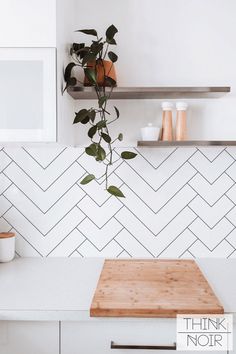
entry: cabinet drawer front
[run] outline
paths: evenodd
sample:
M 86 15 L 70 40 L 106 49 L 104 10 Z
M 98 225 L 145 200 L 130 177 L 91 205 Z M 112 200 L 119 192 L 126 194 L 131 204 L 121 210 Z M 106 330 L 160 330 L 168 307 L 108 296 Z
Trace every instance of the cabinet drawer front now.
M 174 350 L 176 339 L 176 319 L 156 319 L 151 321 L 147 320 L 140 321 L 124 320 L 112 321 L 98 320 L 87 322 L 62 322 L 61 329 L 61 354 L 149 354 L 153 353 L 164 354 L 186 354 L 186 351 L 178 351 Z M 226 354 L 226 351 L 215 351 L 214 354 Z M 202 351 L 194 351 L 193 354 L 202 354 Z M 235 349 L 231 354 L 236 354 Z
M 121 354 L 151 353 L 150 349 L 156 349 L 159 354 L 163 354 L 170 350 L 174 354 L 174 349 L 176 337 L 176 324 L 175 319 L 162 319 L 155 321 L 115 321 L 100 321 L 75 323 L 72 322 L 62 323 L 61 341 L 62 349 L 62 354 L 76 354 L 80 353 L 87 354 Z
M 57 322 L 48 322 L 14 321 L 0 321 L 0 354 L 30 354 L 34 353 L 41 354 L 58 354 L 59 348 L 59 328 Z

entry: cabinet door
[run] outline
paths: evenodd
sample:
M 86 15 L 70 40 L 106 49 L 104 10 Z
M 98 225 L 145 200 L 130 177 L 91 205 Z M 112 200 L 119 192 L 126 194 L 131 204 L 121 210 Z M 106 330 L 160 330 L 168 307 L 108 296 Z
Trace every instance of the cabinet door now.
M 56 47 L 56 0 L 1 0 L 0 22 L 0 47 Z
M 56 57 L 54 48 L 0 48 L 0 142 L 51 142 L 56 141 Z
M 59 326 L 57 322 L 49 322 L 11 321 L 0 321 L 0 353 L 3 354 L 59 354 Z

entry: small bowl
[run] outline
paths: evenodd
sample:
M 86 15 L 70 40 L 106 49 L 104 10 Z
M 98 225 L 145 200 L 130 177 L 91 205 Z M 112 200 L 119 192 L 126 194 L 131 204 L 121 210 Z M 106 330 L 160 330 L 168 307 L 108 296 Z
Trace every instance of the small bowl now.
M 150 126 L 146 126 L 148 127 L 141 128 L 141 136 L 143 141 L 155 141 L 159 140 L 160 132 L 160 128 L 158 127 Z

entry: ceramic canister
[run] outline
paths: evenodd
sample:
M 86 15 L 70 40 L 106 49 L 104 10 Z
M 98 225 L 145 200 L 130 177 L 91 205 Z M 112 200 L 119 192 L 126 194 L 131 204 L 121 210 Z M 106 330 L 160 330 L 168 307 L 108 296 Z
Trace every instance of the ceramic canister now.
M 15 255 L 15 234 L 13 233 L 7 232 L 9 233 L 0 233 L 0 262 L 7 262 L 12 261 Z
M 149 124 L 145 127 L 141 128 L 141 136 L 143 141 L 157 141 L 159 138 L 160 132 L 160 128 L 158 127 L 153 126 L 152 123 L 147 123 Z

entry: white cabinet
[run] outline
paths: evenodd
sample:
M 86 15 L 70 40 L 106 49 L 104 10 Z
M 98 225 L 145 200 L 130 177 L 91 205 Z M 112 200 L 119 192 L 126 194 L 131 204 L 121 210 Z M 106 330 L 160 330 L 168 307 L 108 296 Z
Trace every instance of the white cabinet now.
M 111 349 L 111 342 L 120 345 L 136 345 L 140 346 L 144 345 L 153 346 L 161 345 L 166 346 L 173 346 L 174 344 L 176 335 L 175 330 L 175 320 L 171 319 L 161 319 L 154 321 L 131 321 L 127 320 L 115 321 L 112 320 L 108 321 L 103 320 L 83 322 L 62 322 L 61 348 L 62 354 L 76 354 L 80 353 L 87 354 L 113 354 L 127 354 L 131 352 L 134 354 L 140 353 L 140 349 L 135 349 L 131 350 L 127 349 Z M 141 350 L 142 354 L 150 353 L 150 350 Z M 158 350 L 158 353 L 166 353 L 166 349 L 165 351 Z
M 132 354 L 150 354 L 151 352 L 160 354 L 175 353 L 174 347 L 176 340 L 176 319 L 167 319 L 144 320 L 117 320 L 113 319 L 109 321 L 99 319 L 94 321 L 80 322 L 62 322 L 61 341 L 61 354 L 77 354 L 81 353 L 86 354 L 127 354 L 132 352 Z M 226 351 L 218 351 L 214 354 L 226 354 Z M 179 354 L 186 354 L 186 351 L 178 351 Z M 194 351 L 195 354 L 202 354 L 202 351 Z M 154 350 L 150 350 L 151 345 L 155 347 Z M 127 346 L 133 346 L 133 348 L 124 348 Z M 165 350 L 161 348 L 162 346 L 166 347 Z M 149 346 L 146 350 L 145 346 Z
M 45 322 L 11 321 L 0 321 L 0 354 L 59 354 L 59 327 L 58 322 Z
M 1 0 L 0 23 L 0 47 L 56 47 L 56 0 Z
M 56 142 L 56 50 L 53 48 L 0 48 L 0 98 L 0 142 Z

